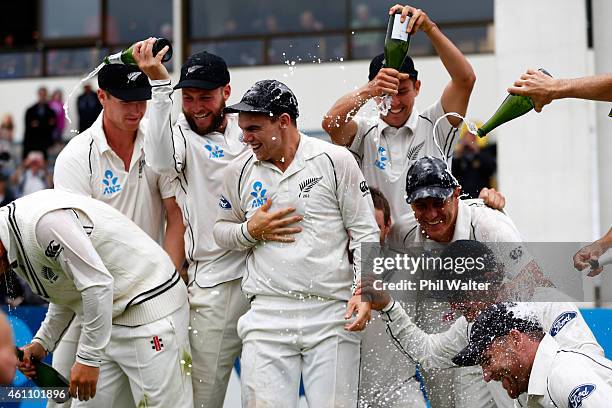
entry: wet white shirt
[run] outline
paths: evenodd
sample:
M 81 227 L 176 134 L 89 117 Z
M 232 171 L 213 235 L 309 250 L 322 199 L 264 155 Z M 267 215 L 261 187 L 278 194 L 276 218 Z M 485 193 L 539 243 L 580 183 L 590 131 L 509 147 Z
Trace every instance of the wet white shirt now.
M 532 408 L 540 407 L 553 408 L 601 408 L 611 406 L 612 386 L 612 362 L 599 354 L 590 354 L 582 350 L 570 349 L 559 344 L 551 335 L 547 334 L 542 340 L 538 348 L 533 364 L 528 385 L 528 393 L 527 407 Z M 517 403 L 516 407 L 522 406 Z
M 425 368 L 444 368 L 453 367 L 452 358 L 458 354 L 468 344 L 471 325 L 463 316 L 459 317 L 447 331 L 441 333 L 431 334 L 426 333 L 414 324 L 402 307 L 397 302 L 393 302 L 388 310 L 381 314 L 382 319 L 387 322 L 388 332 L 398 348 L 419 362 Z M 603 351 L 578 309 L 572 302 L 572 299 L 553 288 L 540 287 L 535 289 L 531 302 L 520 303 L 522 310 L 526 311 L 527 315 L 539 322 L 545 332 L 549 334 L 561 347 L 574 349 L 594 355 L 603 356 Z M 511 402 L 506 395 L 492 392 L 495 399 L 501 398 L 498 404 L 508 407 Z
M 171 116 L 173 91 L 169 80 L 152 81 L 152 99 L 146 113 L 150 121 L 144 144 L 147 162 L 156 172 L 166 175 L 172 179 L 176 190 L 176 200 L 181 209 L 186 227 L 185 236 L 185 251 L 189 266 L 188 272 L 190 284 L 195 281 L 200 287 L 209 287 L 243 277 L 246 253 L 237 251 L 229 251 L 218 246 L 213 238 L 212 232 L 219 202 L 224 171 L 231 161 L 249 148 L 241 142 L 242 132 L 238 125 L 238 118 L 236 114 L 227 115 L 227 126 L 224 133 L 212 132 L 202 136 L 193 131 L 182 112 L 175 125 L 171 125 Z
M 450 169 L 454 150 L 459 138 L 458 129 L 452 126 L 446 118 L 440 120 L 436 129 L 436 139 L 440 148 L 436 146 L 433 136 L 433 125 L 445 112 L 439 100 L 420 114 L 415 107 L 404 125 L 399 128 L 392 127 L 378 117 L 366 117 L 357 116 L 353 118 L 357 125 L 357 132 L 349 149 L 357 158 L 364 175 L 369 185 L 380 190 L 390 203 L 392 222 L 396 224 L 405 224 L 404 229 L 410 229 L 415 223 L 410 205 L 406 203 L 405 185 L 407 172 L 411 165 L 420 158 L 426 156 L 436 157 L 446 162 Z
M 503 212 L 486 206 L 480 198 L 472 200 L 458 200 L 458 210 L 454 233 L 451 242 L 462 240 L 474 240 L 485 243 L 494 253 L 499 263 L 503 263 L 506 278 L 516 277 L 528 264 L 534 260 L 522 243 L 522 239 L 512 220 Z M 405 247 L 424 242 L 434 242 L 424 236 L 421 230 L 416 226 L 402 238 L 402 242 Z
M 257 160 L 254 154 L 249 152 L 232 162 L 225 173 L 222 196 L 213 235 L 220 246 L 229 249 L 248 250 L 247 269 L 243 282 L 243 291 L 250 295 L 264 295 L 289 297 L 318 296 L 328 299 L 348 300 L 352 294 L 351 286 L 360 272 L 362 243 L 379 243 L 379 231 L 374 216 L 374 209 L 367 184 L 353 157 L 346 149 L 300 133 L 300 141 L 294 159 L 284 173 L 271 163 Z M 297 208 L 295 213 L 305 217 L 299 224 L 303 231 L 294 235 L 295 243 L 259 242 L 248 234 L 246 223 L 268 198 L 272 200 L 271 211 L 289 207 Z M 348 261 L 347 242 L 354 257 L 353 267 Z
M 152 168 L 146 166 L 143 146 L 147 123 L 145 119 L 141 120 L 135 141 L 130 165 L 127 172 L 124 163 L 108 144 L 102 126 L 103 111 L 90 128 L 73 138 L 60 153 L 56 161 L 54 172 L 54 188 L 91 197 L 109 204 L 127 216 L 157 242 L 161 242 L 164 229 L 164 209 L 162 199 L 173 197 L 175 193 L 170 178 L 155 173 Z
M 55 210 L 41 217 L 36 227 L 36 236 L 38 243 L 48 251 L 54 248 L 60 249 L 54 259 L 68 278 L 74 282 L 76 299 L 82 301 L 79 314 L 83 323 L 76 355 L 76 362 L 98 368 L 103 349 L 109 341 L 112 327 L 113 304 L 113 278 L 86 234 L 93 229 L 93 224 L 84 212 L 73 210 Z M 50 302 L 47 315 L 33 340 L 40 343 L 47 350 L 53 350 L 67 326 L 65 321 L 74 318 L 74 311 L 66 306 Z

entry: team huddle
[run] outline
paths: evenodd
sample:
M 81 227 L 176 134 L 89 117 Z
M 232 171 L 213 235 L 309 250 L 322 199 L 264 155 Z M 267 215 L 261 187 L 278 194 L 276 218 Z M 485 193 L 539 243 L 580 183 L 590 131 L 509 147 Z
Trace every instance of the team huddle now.
M 399 70 L 385 68 L 382 54 L 371 61 L 367 84 L 337 100 L 321 123 L 334 144 L 304 135 L 298 129 L 298 99 L 286 85 L 276 80 L 257 81 L 235 105 L 225 106 L 231 92 L 229 71 L 223 59 L 207 52 L 195 53 L 183 65 L 175 86 L 161 61 L 168 48 L 153 56 L 153 38 L 142 41 L 133 48 L 138 66 L 106 64 L 98 74 L 98 97 L 104 109 L 92 127 L 73 138 L 58 157 L 54 174 L 55 189 L 31 194 L 0 208 L 0 274 L 12 267 L 38 295 L 50 302 L 48 313 L 18 366 L 28 377 L 35 374 L 30 355 L 40 359 L 53 352 L 53 366 L 70 380 L 71 401 L 47 406 L 100 407 L 222 407 L 235 359 L 240 356 L 241 395 L 243 407 L 297 407 L 301 381 L 309 407 L 426 407 L 420 376 L 424 376 L 431 407 L 603 407 L 612 390 L 612 366 L 573 302 L 559 293 L 521 246 L 520 233 L 503 210 L 505 199 L 497 192 L 485 189 L 478 200 L 461 200 L 461 187 L 451 172 L 452 155 L 458 140 L 458 117 L 443 117 L 450 112 L 465 115 L 476 77 L 466 58 L 423 11 L 395 5 L 390 12 L 412 13 L 407 31 L 427 34 L 451 79 L 438 100 L 421 113 L 413 107 L 422 82 L 409 56 Z M 362 266 L 367 244 L 390 243 L 401 246 L 431 242 L 448 243 L 444 254 L 450 258 L 469 255 L 486 259 L 485 272 L 468 268 L 464 274 L 493 284 L 485 298 L 467 292 L 417 308 L 378 289 Z M 372 118 L 355 116 L 363 105 L 386 95 L 392 97 L 388 114 Z M 499 302 L 517 282 L 530 288 L 518 302 Z M 170 116 L 178 96 L 183 110 L 174 124 Z M 500 268 L 500 259 L 512 253 L 512 268 Z M 487 242 L 512 243 L 492 252 Z M 370 324 L 372 309 L 381 313 Z M 462 317 L 446 318 L 450 309 Z

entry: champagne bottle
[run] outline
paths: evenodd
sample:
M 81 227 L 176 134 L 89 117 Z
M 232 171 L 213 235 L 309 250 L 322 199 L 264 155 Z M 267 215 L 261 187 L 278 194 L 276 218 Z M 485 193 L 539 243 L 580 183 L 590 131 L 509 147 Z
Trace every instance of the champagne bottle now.
M 137 63 L 134 59 L 133 55 L 133 51 L 135 44 L 132 44 L 129 48 L 125 49 L 120 52 L 111 55 L 104 58 L 103 62 L 106 64 L 129 64 L 136 65 Z M 165 38 L 157 38 L 153 46 L 152 51 L 154 56 L 166 46 L 169 46 L 169 51 L 163 56 L 162 62 L 166 62 L 170 60 L 172 56 L 172 46 L 169 40 Z
M 531 97 L 509 94 L 502 103 L 494 114 L 484 125 L 477 130 L 478 136 L 483 137 L 491 131 L 501 125 L 507 122 L 523 115 L 531 111 L 534 107 Z M 541 68 L 538 70 L 545 74 L 551 76 L 545 69 Z
M 31 362 L 34 364 L 36 372 L 36 378 L 31 379 L 39 388 L 69 388 L 69 381 L 56 370 L 49 365 L 41 361 L 34 357 L 31 357 Z M 55 402 L 60 403 L 67 402 L 70 398 L 69 391 L 65 389 L 65 392 L 60 393 L 52 398 Z M 24 357 L 24 352 L 20 349 L 16 347 L 15 350 L 17 358 L 22 362 Z
M 411 35 L 405 31 L 411 16 L 407 16 L 404 22 L 400 22 L 401 12 L 389 16 L 388 24 L 384 47 L 385 67 L 393 68 L 399 70 L 403 63 L 408 51 Z

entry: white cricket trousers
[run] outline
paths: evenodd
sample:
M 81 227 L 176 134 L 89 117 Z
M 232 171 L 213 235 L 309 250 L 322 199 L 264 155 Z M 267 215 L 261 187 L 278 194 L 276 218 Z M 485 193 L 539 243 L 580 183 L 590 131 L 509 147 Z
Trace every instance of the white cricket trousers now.
M 192 379 L 194 398 L 194 408 L 222 408 L 229 380 L 235 360 L 240 354 L 242 347 L 242 341 L 238 336 L 236 328 L 238 320 L 249 308 L 249 302 L 241 290 L 241 278 L 208 288 L 201 288 L 194 283 L 188 287 L 190 307 L 190 340 L 193 358 Z
M 361 334 L 344 330 L 346 302 L 318 298 L 298 299 L 257 295 L 251 302 L 251 309 L 238 321 L 238 332 L 243 341 L 241 365 L 242 404 L 244 408 L 296 408 L 298 404 L 300 378 L 302 376 L 308 407 L 325 408 L 353 408 L 357 406 Z
M 102 408 L 144 406 L 149 407 L 158 407 L 189 408 L 193 407 L 192 388 L 190 374 L 191 356 L 188 338 L 188 329 L 189 307 L 186 301 L 183 306 L 171 314 L 154 322 L 134 327 L 113 325 L 110 340 L 104 351 L 97 387 L 96 396 L 88 401 L 72 400 L 72 407 Z

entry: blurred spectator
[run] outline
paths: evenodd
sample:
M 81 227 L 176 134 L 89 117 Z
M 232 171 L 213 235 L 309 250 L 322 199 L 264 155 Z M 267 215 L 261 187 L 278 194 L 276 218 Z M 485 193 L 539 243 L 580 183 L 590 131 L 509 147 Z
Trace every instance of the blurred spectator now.
M 14 163 L 13 158 L 15 158 L 15 144 L 13 143 L 14 133 L 14 122 L 11 114 L 5 114 L 0 122 L 0 169 L 14 169 Z
M 0 122 L 0 141 L 6 141 L 12 143 L 14 135 L 14 124 L 13 120 L 12 115 L 7 113 L 2 118 Z
M 496 149 L 495 145 L 486 146 L 484 139 L 480 139 L 476 136 L 464 130 L 454 153 L 452 164 L 452 172 L 458 180 L 462 188 L 462 192 L 466 194 L 471 198 L 478 198 L 481 190 L 485 187 L 492 187 L 491 179 L 496 170 Z
M 8 173 L 4 171 L 0 171 L 0 207 L 7 205 L 11 202 L 16 198 L 14 193 L 12 189 L 9 184 L 10 177 L 9 177 Z
M 102 106 L 99 101 L 96 92 L 93 91 L 90 84 L 85 84 L 83 93 L 78 97 L 77 102 L 79 121 L 79 133 L 89 128 L 95 121 L 102 110 Z
M 276 15 L 272 14 L 269 14 L 269 15 L 265 17 L 265 29 L 268 34 L 273 33 L 279 32 L 280 30 L 279 24 Z
M 47 99 L 48 93 L 45 87 L 38 88 L 38 100 L 34 105 L 27 109 L 25 116 L 25 132 L 24 136 L 22 157 L 24 158 L 32 151 L 39 151 L 43 153 L 45 160 L 47 157 L 47 150 L 53 143 L 53 134 L 56 124 L 56 114 L 49 106 Z
M 225 35 L 229 35 L 236 34 L 238 29 L 238 24 L 235 19 L 231 18 L 230 18 L 224 22 L 223 34 Z
M 361 58 L 370 58 L 378 54 L 382 51 L 384 43 L 384 35 L 382 38 L 380 33 L 368 32 L 361 32 L 354 35 L 352 42 L 354 56 Z M 371 15 L 368 5 L 362 3 L 357 6 L 350 26 L 354 29 L 378 27 L 383 25 L 382 21 L 376 17 Z
M 17 187 L 17 194 L 19 197 L 27 195 L 34 192 L 49 188 L 52 186 L 51 178 L 48 172 L 46 162 L 42 153 L 37 151 L 31 151 L 21 165 L 15 172 L 12 177 L 12 181 Z
M 62 90 L 56 89 L 53 93 L 49 105 L 56 115 L 56 125 L 54 130 L 53 137 L 54 142 L 61 142 L 63 138 L 63 135 L 65 127 L 65 113 L 64 108 L 63 95 Z
M 368 5 L 362 3 L 357 5 L 354 17 L 351 23 L 352 28 L 362 28 L 379 27 L 383 25 L 380 19 L 374 16 L 370 15 L 370 13 Z
M 312 11 L 308 10 L 304 10 L 299 17 L 300 28 L 304 31 L 319 31 L 324 28 L 322 23 L 316 19 Z

